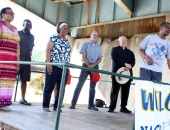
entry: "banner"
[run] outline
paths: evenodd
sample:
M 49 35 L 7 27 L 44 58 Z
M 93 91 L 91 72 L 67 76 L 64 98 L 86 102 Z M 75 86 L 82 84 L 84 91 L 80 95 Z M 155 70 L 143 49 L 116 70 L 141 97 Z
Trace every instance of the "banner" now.
M 158 84 L 148 81 L 136 81 L 135 90 L 135 130 L 170 130 L 170 86 L 168 85 L 164 85 Z

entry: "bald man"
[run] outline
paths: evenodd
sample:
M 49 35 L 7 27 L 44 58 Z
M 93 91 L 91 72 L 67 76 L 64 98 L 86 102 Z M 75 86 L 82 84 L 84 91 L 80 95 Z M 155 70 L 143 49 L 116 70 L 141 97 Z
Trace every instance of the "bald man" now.
M 101 61 L 103 56 L 101 47 L 98 43 L 97 45 L 98 33 L 95 31 L 93 31 L 90 35 L 90 41 L 83 44 L 80 51 L 80 54 L 82 54 L 83 63 L 82 65 L 83 67 L 87 67 L 91 68 L 98 69 L 98 65 Z M 81 70 L 78 83 L 75 89 L 71 104 L 70 109 L 75 109 L 75 106 L 77 102 L 80 92 L 84 84 L 86 79 L 87 79 L 88 75 L 90 75 L 90 71 Z M 88 105 L 88 109 L 98 111 L 98 110 L 94 105 L 95 89 L 96 83 L 92 82 L 92 80 L 90 77 L 90 83 L 89 96 Z
M 122 36 L 118 38 L 119 46 L 115 47 L 113 47 L 111 52 L 112 64 L 112 72 L 116 73 L 119 68 L 124 67 L 125 71 L 129 70 L 132 77 L 132 68 L 135 64 L 135 57 L 133 52 L 126 48 L 127 44 L 127 38 L 124 36 Z M 129 92 L 132 79 L 131 81 L 131 79 L 126 83 L 121 85 L 115 80 L 115 76 L 112 76 L 112 88 L 110 98 L 110 104 L 108 112 L 114 112 L 115 107 L 116 109 L 117 99 L 118 95 L 120 87 L 121 87 L 121 107 L 120 112 L 126 113 L 130 114 L 132 112 L 126 108 L 128 100 Z

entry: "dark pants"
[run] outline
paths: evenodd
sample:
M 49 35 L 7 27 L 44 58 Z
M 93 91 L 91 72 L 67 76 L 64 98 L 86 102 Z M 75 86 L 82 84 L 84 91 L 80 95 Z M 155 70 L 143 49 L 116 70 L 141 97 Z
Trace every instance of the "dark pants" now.
M 140 68 L 140 78 L 144 79 L 145 80 L 149 80 L 159 82 L 163 81 L 162 80 L 162 73 L 161 72 L 157 72 L 143 68 Z
M 26 81 L 30 81 L 31 73 L 31 66 L 30 65 L 20 64 L 19 70 L 18 73 L 20 76 L 21 81 L 28 82 Z
M 131 80 L 129 80 L 126 84 L 122 84 L 122 85 L 118 83 L 117 82 L 115 79 L 115 77 L 113 77 L 112 80 L 112 88 L 110 96 L 110 101 L 111 99 L 109 109 L 112 110 L 114 110 L 116 107 L 118 95 L 120 87 L 121 86 L 122 86 L 121 89 L 121 108 L 125 108 L 127 105 L 129 93 L 131 82 Z
M 46 70 L 45 85 L 44 89 L 43 98 L 43 108 L 49 108 L 50 101 L 52 92 L 54 88 L 56 82 L 57 86 L 57 93 L 55 98 L 54 109 L 56 109 L 57 108 L 59 95 L 60 89 L 61 79 L 63 70 L 62 69 L 55 66 L 52 66 L 52 72 L 50 76 L 47 72 L 47 67 Z M 66 76 L 67 78 L 67 73 Z

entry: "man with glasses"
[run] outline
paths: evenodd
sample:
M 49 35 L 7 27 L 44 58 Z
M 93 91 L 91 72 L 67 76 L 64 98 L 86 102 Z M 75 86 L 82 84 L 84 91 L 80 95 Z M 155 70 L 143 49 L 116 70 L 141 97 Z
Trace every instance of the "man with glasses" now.
M 142 79 L 154 81 L 159 82 L 163 81 L 162 80 L 162 68 L 163 62 L 166 56 L 168 66 L 170 70 L 170 43 L 166 38 L 166 36 L 168 36 L 170 32 L 170 23 L 168 22 L 163 22 L 160 26 L 158 34 L 151 34 L 149 35 L 140 43 L 139 54 L 142 58 L 140 65 L 140 76 Z
M 81 48 L 80 52 L 82 55 L 83 62 L 82 66 L 91 68 L 98 69 L 98 65 L 101 61 L 103 56 L 101 47 L 98 43 L 97 45 L 98 33 L 95 31 L 93 31 L 90 35 L 90 41 L 83 44 Z M 80 92 L 84 84 L 86 79 L 87 79 L 88 75 L 90 75 L 90 71 L 82 70 L 81 71 L 78 83 L 75 89 L 71 104 L 70 109 L 75 109 L 75 106 L 77 102 Z M 89 94 L 88 109 L 98 111 L 98 110 L 94 105 L 95 89 L 96 83 L 92 82 L 92 78 L 90 78 L 90 87 Z

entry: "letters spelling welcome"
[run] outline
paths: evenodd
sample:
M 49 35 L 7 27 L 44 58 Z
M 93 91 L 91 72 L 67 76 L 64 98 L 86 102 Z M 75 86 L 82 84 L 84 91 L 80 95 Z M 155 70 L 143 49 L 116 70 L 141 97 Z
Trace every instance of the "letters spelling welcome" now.
M 147 90 L 145 90 L 141 89 L 141 93 L 140 97 L 142 102 L 141 101 L 142 107 L 142 109 L 145 111 L 154 111 L 156 106 L 156 110 L 162 112 L 160 111 L 165 110 L 170 111 L 170 104 L 169 106 L 170 98 L 170 91 L 167 92 L 167 94 L 163 94 L 168 96 L 163 97 L 162 94 L 163 96 L 162 92 L 159 90 L 154 90 L 153 88 L 153 92 L 149 92 L 148 94 Z M 154 104 L 155 102 L 155 106 Z

